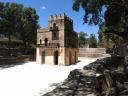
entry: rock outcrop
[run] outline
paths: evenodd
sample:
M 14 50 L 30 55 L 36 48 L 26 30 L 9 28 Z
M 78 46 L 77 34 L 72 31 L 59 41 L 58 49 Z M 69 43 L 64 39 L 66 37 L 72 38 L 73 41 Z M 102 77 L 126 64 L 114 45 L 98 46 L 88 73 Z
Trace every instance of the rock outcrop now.
M 116 58 L 114 59 L 110 58 L 106 58 L 104 59 L 99 59 L 96 61 L 92 63 L 87 66 L 86 66 L 82 69 L 78 69 L 71 71 L 67 79 L 59 86 L 58 86 L 52 91 L 43 95 L 44 96 L 128 96 L 128 73 L 125 73 L 122 69 L 122 68 L 119 63 L 120 63 L 118 57 L 116 62 Z M 117 64 L 114 63 L 118 62 L 117 63 Z M 112 61 L 113 60 L 115 61 Z

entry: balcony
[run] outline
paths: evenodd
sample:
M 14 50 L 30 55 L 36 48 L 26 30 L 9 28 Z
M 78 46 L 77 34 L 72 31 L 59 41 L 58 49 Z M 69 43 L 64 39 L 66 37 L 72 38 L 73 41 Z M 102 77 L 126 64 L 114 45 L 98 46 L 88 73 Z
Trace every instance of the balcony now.
M 37 47 L 46 48 L 59 48 L 60 44 L 59 46 L 59 43 L 50 43 L 46 44 L 37 44 Z

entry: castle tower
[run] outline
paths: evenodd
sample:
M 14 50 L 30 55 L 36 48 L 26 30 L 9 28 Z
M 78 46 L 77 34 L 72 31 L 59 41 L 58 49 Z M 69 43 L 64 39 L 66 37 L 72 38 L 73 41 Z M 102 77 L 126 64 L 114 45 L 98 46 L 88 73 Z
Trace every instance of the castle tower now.
M 63 65 L 67 65 L 72 64 L 77 62 L 78 58 L 78 41 L 77 34 L 73 29 L 73 20 L 68 17 L 64 12 L 63 14 L 53 15 L 54 16 L 49 16 L 48 21 L 48 26 L 47 28 L 39 29 L 37 31 L 37 47 L 36 62 L 39 64 L 46 64 Z

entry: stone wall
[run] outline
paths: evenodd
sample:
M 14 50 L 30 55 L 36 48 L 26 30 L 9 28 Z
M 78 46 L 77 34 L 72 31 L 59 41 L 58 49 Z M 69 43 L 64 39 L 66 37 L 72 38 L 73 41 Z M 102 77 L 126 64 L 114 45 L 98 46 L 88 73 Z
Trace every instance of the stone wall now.
M 36 53 L 36 48 L 28 48 L 26 49 L 26 53 L 25 53 L 23 48 L 11 48 L 11 52 L 12 56 L 16 56 L 25 55 L 35 55 Z M 0 56 L 6 56 L 4 57 L 8 56 L 8 48 L 0 48 Z
M 58 51 L 60 53 L 59 48 L 37 48 L 36 51 L 36 60 L 37 64 L 49 64 L 53 65 L 54 63 L 53 64 L 54 59 L 53 61 L 54 55 L 54 51 Z M 43 58 L 42 55 L 44 51 L 44 61 L 41 59 Z M 58 54 L 59 58 L 60 56 L 60 54 Z
M 45 64 L 55 65 L 54 62 L 54 52 L 57 51 L 58 51 L 58 64 L 56 65 L 68 65 L 76 63 L 78 60 L 78 52 L 77 48 L 37 48 L 36 59 L 37 64 Z M 45 52 L 44 60 L 45 59 L 44 61 L 46 62 L 43 63 L 42 60 L 42 52 Z
M 65 64 L 67 65 L 71 64 L 75 64 L 78 60 L 78 52 L 77 48 L 65 48 Z
M 49 16 L 48 23 L 48 27 L 42 29 L 38 29 L 37 32 L 37 51 L 36 60 L 38 64 L 44 64 L 67 65 L 73 64 L 77 62 L 78 60 L 78 39 L 77 35 L 78 35 L 73 29 L 73 20 L 69 18 L 66 14 L 59 14 L 57 15 L 53 15 Z M 44 52 L 46 53 L 41 53 Z M 44 61 L 46 62 L 41 62 Z
M 79 57 L 103 57 L 106 53 L 106 48 L 79 48 Z

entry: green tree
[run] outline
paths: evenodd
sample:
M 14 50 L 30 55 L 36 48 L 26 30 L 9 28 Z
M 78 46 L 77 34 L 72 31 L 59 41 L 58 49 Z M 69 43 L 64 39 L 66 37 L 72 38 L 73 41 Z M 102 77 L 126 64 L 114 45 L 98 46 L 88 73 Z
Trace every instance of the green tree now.
M 109 46 L 109 42 L 111 47 L 111 43 L 112 44 L 116 46 L 120 45 L 123 41 L 122 38 L 123 37 L 120 37 L 115 34 L 109 33 L 105 33 L 107 29 L 108 30 L 105 24 L 106 23 L 102 23 L 99 27 L 98 35 L 99 43 L 100 44 L 103 46 L 108 48 Z
M 97 40 L 94 34 L 90 34 L 89 41 L 89 47 L 92 48 L 97 48 Z
M 7 35 L 8 39 L 8 45 L 9 51 L 8 52 L 10 56 L 11 54 L 11 49 L 10 51 L 11 45 L 11 37 L 16 31 L 16 23 L 17 23 L 16 19 L 13 18 L 17 18 L 16 17 L 18 13 L 18 10 L 17 10 L 19 7 L 19 5 L 14 3 L 5 3 L 7 4 L 2 3 L 0 4 L 2 8 L 0 18 L 1 16 L 1 20 L 0 25 L 2 28 L 1 32 L 2 31 L 5 32 L 3 33 Z
M 79 37 L 78 36 L 78 41 L 79 47 L 84 47 L 85 45 L 86 43 L 87 45 L 87 34 L 86 33 L 81 31 L 81 32 L 78 33 Z
M 38 18 L 39 18 L 37 14 L 36 13 L 35 9 L 29 8 L 30 7 L 25 7 L 24 6 L 23 11 L 21 15 L 20 13 L 21 17 L 18 22 L 18 29 L 17 27 L 18 31 L 16 32 L 19 32 L 20 36 L 19 38 L 23 41 L 25 50 L 27 47 L 28 46 L 32 43 L 34 43 L 35 45 L 36 41 L 36 34 L 37 28 L 40 26 L 36 23 L 38 23 Z
M 99 27 L 98 36 L 99 42 L 104 42 L 105 36 L 105 32 L 107 29 L 105 25 L 105 23 L 102 23 Z
M 39 18 L 37 14 L 36 13 L 35 9 L 29 7 L 25 7 L 22 5 L 14 3 L 4 3 L 0 2 L 0 33 L 6 34 L 7 38 L 8 36 L 8 41 L 9 55 L 11 54 L 10 50 L 11 46 L 11 37 L 17 37 L 15 38 L 20 39 L 24 42 L 24 46 L 26 49 L 27 45 L 28 44 L 35 43 L 36 39 L 36 31 L 39 26 L 38 23 L 38 18 Z
M 107 30 L 107 26 L 106 28 L 105 23 L 102 23 L 99 27 L 98 36 L 99 42 L 98 42 L 100 47 L 107 47 L 108 49 L 109 45 L 109 41 L 110 39 L 107 33 L 106 35 L 105 32 Z
M 0 2 L 0 33 L 3 34 L 5 33 L 3 33 L 4 29 L 3 21 L 4 13 L 4 7 L 5 9 L 4 3 Z
M 128 23 L 127 25 L 128 19 L 128 0 L 74 0 L 73 6 L 73 10 L 78 11 L 79 11 L 79 8 L 82 7 L 85 13 L 84 17 L 83 20 L 84 18 L 84 23 L 93 24 L 101 24 L 101 23 L 105 18 L 106 27 L 109 29 L 105 32 L 108 33 L 112 33 L 118 35 L 116 36 L 120 36 L 123 37 L 124 41 L 127 41 L 128 39 Z

